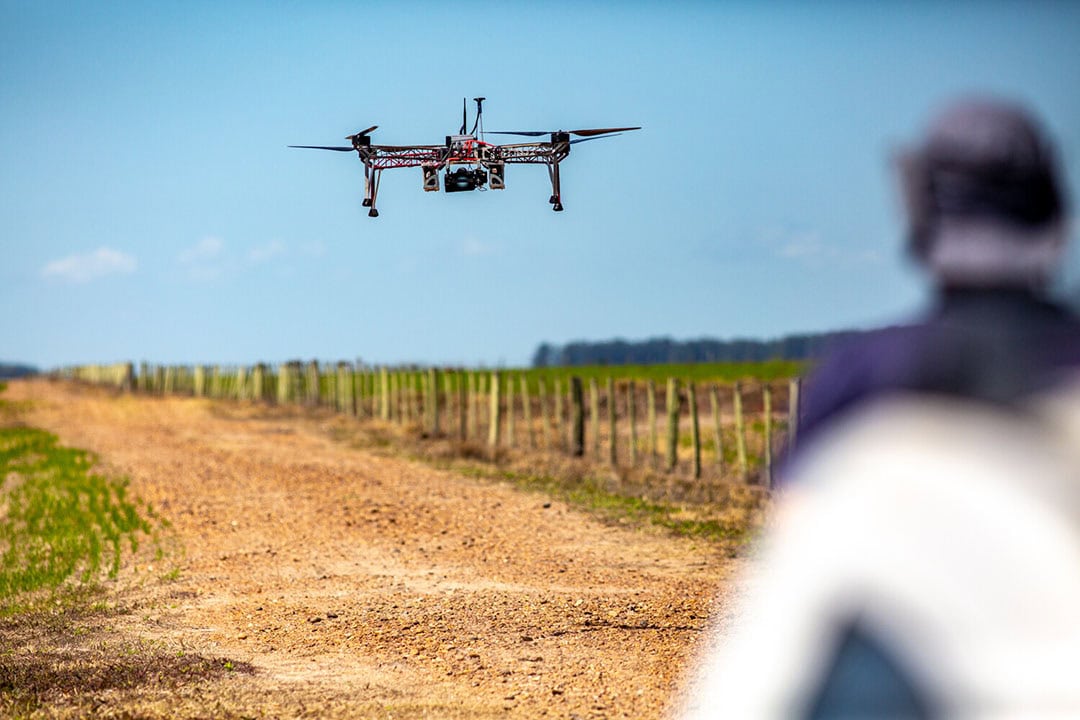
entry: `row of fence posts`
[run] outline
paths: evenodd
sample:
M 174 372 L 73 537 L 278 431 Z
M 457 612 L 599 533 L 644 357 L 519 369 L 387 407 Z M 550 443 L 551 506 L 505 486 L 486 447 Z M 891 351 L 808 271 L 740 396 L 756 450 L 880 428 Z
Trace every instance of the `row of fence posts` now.
M 655 380 L 620 380 L 592 377 L 547 378 L 523 372 L 426 369 L 366 368 L 343 361 L 332 367 L 294 361 L 273 367 L 263 364 L 237 367 L 140 365 L 137 374 L 132 363 L 66 368 L 57 373 L 61 377 L 148 394 L 191 396 L 331 408 L 351 416 L 419 426 L 427 437 L 452 437 L 464 442 L 484 442 L 491 451 L 504 447 L 563 452 L 610 464 L 634 467 L 644 462 L 671 473 L 679 466 L 684 409 L 689 421 L 690 472 L 695 479 L 702 476 L 704 448 L 710 448 L 715 473 L 748 479 L 755 474 L 766 487 L 772 487 L 774 453 L 780 441 L 793 446 L 797 431 L 799 378 L 778 384 L 787 404 L 777 423 L 774 382 L 703 384 L 668 378 L 662 395 L 666 421 L 662 438 L 658 426 L 661 392 Z M 701 438 L 701 406 L 706 396 L 712 437 Z M 761 439 L 753 463 L 748 446 L 748 433 Z M 754 394 L 760 405 L 752 413 L 745 407 Z M 643 398 L 645 415 L 643 437 L 639 411 Z M 626 431 L 620 439 L 620 406 Z M 726 432 L 724 415 L 730 415 L 732 426 Z M 757 418 L 752 434 L 747 420 Z

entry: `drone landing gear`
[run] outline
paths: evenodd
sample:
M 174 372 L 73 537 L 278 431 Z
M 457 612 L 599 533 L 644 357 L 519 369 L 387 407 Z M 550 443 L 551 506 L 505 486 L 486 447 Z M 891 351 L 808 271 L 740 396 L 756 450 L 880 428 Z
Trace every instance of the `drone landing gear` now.
M 379 213 L 375 206 L 381 174 L 381 170 L 365 168 L 365 196 L 362 202 L 362 206 L 370 208 L 368 216 L 374 218 L 379 216 Z
M 560 212 L 564 210 L 561 200 L 559 169 L 558 161 L 549 164 L 549 175 L 552 186 L 552 194 L 549 199 L 549 204 L 553 205 L 552 210 L 556 212 Z

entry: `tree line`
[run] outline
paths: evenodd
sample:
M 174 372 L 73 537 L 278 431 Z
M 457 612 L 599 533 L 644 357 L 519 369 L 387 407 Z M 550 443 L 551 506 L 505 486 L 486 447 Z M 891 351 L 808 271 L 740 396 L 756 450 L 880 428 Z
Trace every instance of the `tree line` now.
M 544 342 L 533 352 L 532 367 L 582 366 L 589 365 L 639 365 L 673 363 L 723 362 L 754 362 L 770 360 L 811 360 L 819 357 L 834 344 L 854 336 L 855 330 L 827 333 L 791 335 L 771 340 L 734 339 L 722 340 L 708 338 L 680 341 L 665 337 L 634 341 L 619 339 L 604 341 L 574 341 L 561 346 Z
M 38 374 L 38 368 L 25 364 L 9 363 L 0 363 L 0 378 L 15 378 Z

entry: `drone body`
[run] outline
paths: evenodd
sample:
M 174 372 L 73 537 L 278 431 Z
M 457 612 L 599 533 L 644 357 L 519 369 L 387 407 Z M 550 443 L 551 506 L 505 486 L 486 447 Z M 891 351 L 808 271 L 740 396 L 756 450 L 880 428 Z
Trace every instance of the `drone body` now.
M 489 133 L 533 137 L 550 136 L 549 140 L 499 145 L 485 142 L 482 124 L 482 105 L 484 97 L 473 98 L 478 109 L 472 131 L 466 133 L 467 117 L 464 101 L 462 123 L 459 134 L 446 136 L 444 145 L 423 145 L 395 146 L 371 144 L 370 135 L 378 126 L 373 126 L 347 137 L 352 146 L 289 146 L 293 147 L 358 153 L 365 170 L 365 191 L 363 206 L 369 207 L 369 217 L 379 217 L 375 206 L 382 170 L 420 166 L 423 174 L 423 190 L 428 193 L 440 190 L 439 173 L 443 170 L 443 190 L 450 193 L 486 189 L 505 190 L 505 165 L 510 164 L 541 164 L 547 166 L 553 191 L 549 199 L 554 211 L 562 211 L 559 171 L 559 163 L 569 155 L 571 145 L 588 140 L 614 136 L 640 127 L 590 129 L 567 131 L 507 131 Z M 580 138 L 571 141 L 571 134 Z

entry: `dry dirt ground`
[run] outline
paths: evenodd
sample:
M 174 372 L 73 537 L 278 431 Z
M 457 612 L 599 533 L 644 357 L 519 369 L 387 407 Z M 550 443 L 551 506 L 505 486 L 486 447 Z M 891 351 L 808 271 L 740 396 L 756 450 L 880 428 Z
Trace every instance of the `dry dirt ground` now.
M 97 452 L 105 471 L 130 477 L 131 489 L 170 523 L 162 538 L 163 560 L 144 553 L 128 559 L 109 591 L 118 610 L 66 620 L 62 627 L 8 630 L 0 637 L 9 663 L 20 662 L 15 682 L 27 682 L 47 701 L 33 712 L 46 716 L 187 717 L 482 717 L 645 718 L 665 716 L 681 687 L 709 617 L 723 616 L 729 603 L 725 591 L 738 563 L 707 542 L 675 537 L 661 530 L 607 525 L 556 501 L 490 480 L 468 478 L 396 457 L 372 454 L 332 440 L 323 418 L 192 399 L 132 397 L 38 380 L 11 383 L 4 398 L 31 402 L 23 420 L 57 434 L 64 444 Z

